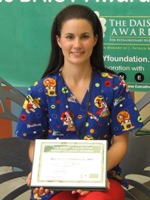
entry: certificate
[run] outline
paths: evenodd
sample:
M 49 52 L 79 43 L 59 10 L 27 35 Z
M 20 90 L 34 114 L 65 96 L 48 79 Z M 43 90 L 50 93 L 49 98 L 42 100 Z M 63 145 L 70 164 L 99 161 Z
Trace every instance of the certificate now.
M 53 190 L 72 190 L 76 189 L 95 190 L 106 190 L 107 172 L 107 140 L 49 140 L 37 139 L 35 142 L 35 150 L 32 169 L 31 188 L 40 187 L 49 188 Z

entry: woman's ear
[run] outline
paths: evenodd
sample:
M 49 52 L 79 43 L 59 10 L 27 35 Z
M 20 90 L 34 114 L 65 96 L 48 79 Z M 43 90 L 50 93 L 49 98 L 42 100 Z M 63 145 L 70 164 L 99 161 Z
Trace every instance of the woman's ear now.
M 98 35 L 96 33 L 95 37 L 94 46 L 97 44 L 98 39 Z
M 61 48 L 60 38 L 57 34 L 56 36 L 56 40 L 59 47 Z

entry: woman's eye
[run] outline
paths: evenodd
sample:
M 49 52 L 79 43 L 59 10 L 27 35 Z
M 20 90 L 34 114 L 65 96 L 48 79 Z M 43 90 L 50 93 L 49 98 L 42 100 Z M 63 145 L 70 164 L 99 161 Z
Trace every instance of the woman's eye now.
M 66 35 L 66 39 L 71 40 L 72 40 L 76 37 L 73 35 Z M 81 41 L 82 40 L 85 40 L 89 38 L 89 35 L 84 35 L 80 36 Z
M 84 35 L 83 34 L 82 39 L 88 39 L 90 37 L 88 35 Z
M 67 35 L 69 36 L 66 36 L 66 38 L 71 40 L 71 39 L 75 38 L 71 35 Z

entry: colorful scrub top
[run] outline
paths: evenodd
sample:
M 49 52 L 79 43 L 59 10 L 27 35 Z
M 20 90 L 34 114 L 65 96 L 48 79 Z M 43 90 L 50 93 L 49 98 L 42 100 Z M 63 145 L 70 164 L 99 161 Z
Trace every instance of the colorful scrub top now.
M 119 135 L 140 127 L 142 127 L 142 121 L 138 111 L 133 101 L 126 83 L 122 79 L 115 75 L 108 73 L 100 73 L 94 70 L 93 71 L 93 76 L 90 88 L 89 87 L 81 103 L 80 104 L 65 83 L 60 72 L 48 76 L 35 83 L 32 87 L 29 88 L 27 94 L 16 130 L 16 136 L 23 138 L 33 140 L 41 138 L 50 139 L 73 139 L 96 140 L 107 140 L 110 147 L 111 143 L 111 140 L 114 135 Z M 121 170 L 119 166 L 117 166 L 108 173 L 108 176 L 116 179 L 121 182 L 125 187 L 126 182 L 120 177 Z M 49 194 L 47 195 L 42 195 L 40 198 L 33 195 L 32 199 L 48 199 L 54 195 Z M 90 89 L 90 95 L 88 94 Z

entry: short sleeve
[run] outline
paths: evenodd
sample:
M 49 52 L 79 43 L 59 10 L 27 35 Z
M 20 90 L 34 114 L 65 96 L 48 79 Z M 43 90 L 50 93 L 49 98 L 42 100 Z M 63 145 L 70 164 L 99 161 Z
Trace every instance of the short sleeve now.
M 128 88 L 128 86 L 125 81 L 116 76 L 115 78 L 114 76 L 113 89 L 113 102 L 111 106 L 111 133 L 114 135 L 119 135 L 125 132 L 127 132 L 138 128 L 143 126 L 142 120 L 138 110 L 134 102 L 130 92 Z
M 38 81 L 40 82 L 37 82 L 32 86 L 28 89 L 27 93 L 23 106 L 19 119 L 16 130 L 16 135 L 19 137 L 32 140 L 40 138 L 46 138 L 46 137 L 48 133 L 48 126 L 47 109 L 45 93 L 45 89 L 44 89 L 42 81 Z

